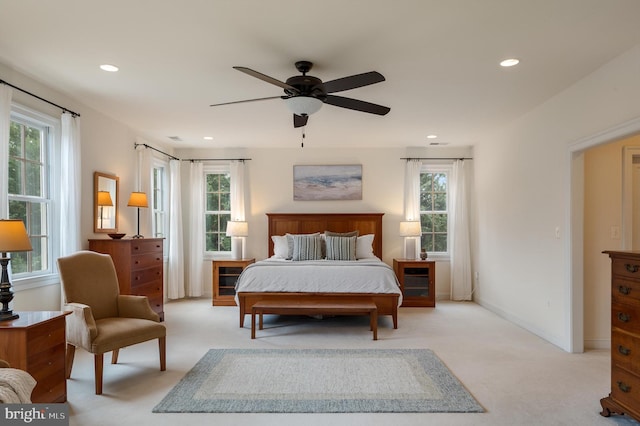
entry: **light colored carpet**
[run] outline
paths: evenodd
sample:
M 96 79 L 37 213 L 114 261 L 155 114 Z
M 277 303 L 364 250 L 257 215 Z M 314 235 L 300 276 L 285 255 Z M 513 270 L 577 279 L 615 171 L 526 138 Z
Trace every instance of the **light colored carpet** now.
M 614 426 L 638 424 L 625 416 L 601 417 L 599 400 L 611 391 L 609 350 L 591 350 L 581 354 L 569 354 L 474 303 L 438 301 L 436 308 L 400 308 L 399 327 L 396 331 L 388 317 L 380 318 L 378 341 L 372 341 L 366 317 L 347 317 L 321 321 L 288 317 L 265 316 L 265 328 L 256 339 L 251 340 L 249 320 L 239 329 L 237 307 L 212 306 L 210 297 L 169 302 L 165 306 L 167 333 L 167 371 L 159 371 L 157 342 L 152 341 L 122 349 L 117 366 L 105 361 L 103 395 L 94 395 L 94 355 L 82 350 L 77 350 L 68 390 L 70 426 L 199 426 L 207 424 L 226 426 L 390 426 L 515 426 L 561 425 L 566 426 Z M 433 350 L 484 408 L 486 412 L 477 414 L 459 413 L 153 413 L 152 409 L 211 348 L 278 349 L 388 349 L 409 348 Z
M 423 349 L 368 350 L 360 349 L 302 349 L 280 350 L 212 349 L 204 356 L 152 411 L 157 412 L 199 412 L 222 413 L 226 412 L 307 413 L 388 412 L 483 412 L 482 408 L 431 350 Z

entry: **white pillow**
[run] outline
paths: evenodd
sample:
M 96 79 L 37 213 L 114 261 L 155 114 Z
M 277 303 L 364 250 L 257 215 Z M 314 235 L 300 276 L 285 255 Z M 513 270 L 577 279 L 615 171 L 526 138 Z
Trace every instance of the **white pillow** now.
M 373 258 L 377 257 L 374 254 L 372 245 L 374 238 L 374 234 L 369 234 L 357 237 L 356 244 L 356 259 Z
M 287 238 L 286 236 L 272 236 L 271 238 L 274 244 L 274 257 L 285 259 L 289 258 L 289 248 Z

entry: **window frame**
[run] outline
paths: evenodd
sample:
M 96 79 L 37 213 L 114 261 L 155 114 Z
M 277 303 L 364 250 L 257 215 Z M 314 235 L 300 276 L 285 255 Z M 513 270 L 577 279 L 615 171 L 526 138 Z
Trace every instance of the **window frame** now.
M 169 225 L 169 196 L 170 196 L 168 183 L 169 175 L 169 164 L 167 160 L 153 155 L 151 162 L 151 169 L 150 184 L 151 190 L 150 203 L 152 211 L 151 222 L 152 234 L 153 238 L 163 238 L 163 242 L 165 257 L 168 257 Z M 158 191 L 154 174 L 157 169 L 162 170 L 161 186 L 159 189 L 161 193 L 161 204 L 160 209 L 156 209 L 156 195 Z M 157 213 L 162 217 L 162 230 L 164 231 L 162 235 L 158 235 L 157 230 Z
M 428 257 L 437 260 L 449 260 L 451 255 L 451 236 L 452 226 L 450 218 L 451 210 L 451 178 L 453 171 L 453 163 L 449 161 L 445 162 L 439 161 L 426 161 L 421 164 L 420 175 L 427 173 L 444 173 L 447 177 L 447 184 L 446 197 L 447 209 L 442 213 L 446 213 L 447 217 L 447 252 L 437 252 L 427 251 Z M 420 210 L 420 218 L 423 213 L 427 213 L 427 211 Z M 420 237 L 420 249 L 422 249 L 422 237 Z
M 203 207 L 204 209 L 202 217 L 203 223 L 203 245 L 204 251 L 203 253 L 205 258 L 223 257 L 227 257 L 231 255 L 231 244 L 228 251 L 215 251 L 207 250 L 207 236 L 206 217 L 211 211 L 207 210 L 207 175 L 212 174 L 229 174 L 230 187 L 231 185 L 231 167 L 229 162 L 224 164 L 211 164 L 203 166 L 203 186 L 204 190 L 203 197 Z M 229 214 L 229 218 L 231 218 L 233 213 L 230 204 Z M 227 211 L 216 211 L 220 214 Z
M 40 126 L 48 127 L 46 146 L 46 163 L 45 168 L 48 197 L 46 197 L 49 211 L 47 221 L 48 232 L 47 249 L 49 261 L 47 269 L 42 271 L 23 273 L 12 275 L 11 279 L 13 292 L 17 292 L 49 285 L 57 285 L 59 282 L 57 266 L 55 260 L 60 256 L 60 237 L 59 228 L 52 225 L 59 222 L 60 186 L 56 184 L 60 180 L 61 122 L 60 118 L 49 115 L 19 104 L 12 102 L 10 112 L 10 121 L 19 121 L 36 124 Z M 4 159 L 7 166 L 9 158 L 7 153 Z M 7 187 L 7 199 L 10 200 Z

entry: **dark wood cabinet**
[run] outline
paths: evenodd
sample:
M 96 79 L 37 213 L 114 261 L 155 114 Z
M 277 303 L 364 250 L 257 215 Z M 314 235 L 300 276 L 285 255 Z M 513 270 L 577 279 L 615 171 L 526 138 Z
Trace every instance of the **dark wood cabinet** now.
M 227 306 L 235 306 L 235 285 L 239 276 L 247 265 L 254 263 L 256 259 L 242 259 L 238 260 L 212 260 L 213 276 L 212 283 L 212 292 L 213 294 L 212 305 Z
M 89 249 L 98 252 L 108 254 L 112 257 L 116 270 L 121 294 L 143 295 L 148 297 L 151 307 L 160 317 L 161 321 L 164 321 L 163 302 L 164 298 L 163 283 L 163 238 L 146 238 L 142 239 L 89 239 Z
M 393 264 L 396 275 L 400 284 L 403 296 L 402 307 L 435 307 L 435 262 L 426 260 L 394 259 Z
M 59 403 L 67 401 L 67 394 L 65 369 L 66 351 L 66 340 L 65 317 L 68 313 L 57 311 L 34 311 L 32 312 L 18 312 L 19 318 L 13 320 L 0 322 L 0 358 L 8 362 L 11 367 L 26 371 L 33 376 L 37 383 L 31 394 L 32 403 Z
M 614 413 L 631 415 L 635 420 L 640 420 L 640 252 L 605 251 L 611 258 L 611 384 L 611 393 L 601 400 L 602 411 L 601 415 L 607 417 Z

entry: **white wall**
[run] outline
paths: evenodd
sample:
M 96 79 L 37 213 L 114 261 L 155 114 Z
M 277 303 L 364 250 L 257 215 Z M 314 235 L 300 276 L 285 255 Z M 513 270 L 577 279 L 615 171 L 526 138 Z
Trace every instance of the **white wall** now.
M 570 224 L 571 172 L 569 153 L 574 142 L 640 116 L 640 46 L 637 46 L 520 118 L 502 131 L 475 147 L 477 217 L 478 237 L 477 264 L 479 279 L 476 295 L 479 303 L 565 349 L 573 350 L 569 326 L 571 299 L 571 257 L 568 230 Z M 561 238 L 556 238 L 556 227 Z

